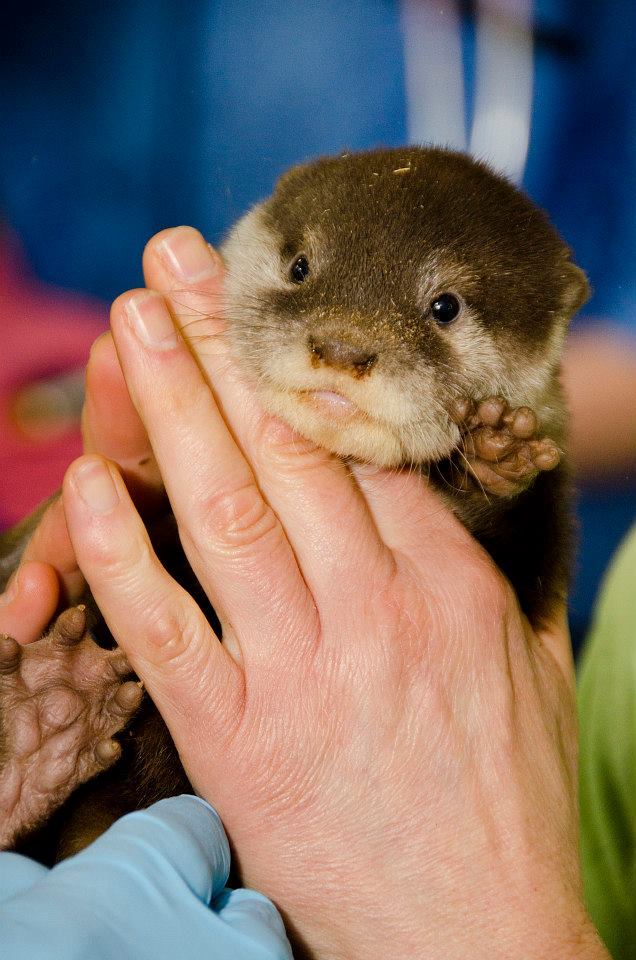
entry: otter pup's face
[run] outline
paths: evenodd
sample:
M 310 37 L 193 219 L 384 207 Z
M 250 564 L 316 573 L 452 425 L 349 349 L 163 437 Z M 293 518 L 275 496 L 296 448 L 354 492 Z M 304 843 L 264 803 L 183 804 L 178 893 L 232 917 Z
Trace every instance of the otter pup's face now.
M 387 466 L 438 460 L 451 452 L 460 438 L 451 414 L 457 400 L 501 394 L 514 406 L 524 404 L 541 409 L 554 378 L 568 319 L 587 296 L 587 282 L 543 214 L 506 181 L 466 157 L 445 151 L 414 148 L 328 158 L 294 169 L 282 177 L 273 196 L 246 215 L 235 227 L 222 249 L 228 265 L 227 312 L 230 337 L 245 367 L 256 377 L 266 407 L 307 436 L 336 453 Z

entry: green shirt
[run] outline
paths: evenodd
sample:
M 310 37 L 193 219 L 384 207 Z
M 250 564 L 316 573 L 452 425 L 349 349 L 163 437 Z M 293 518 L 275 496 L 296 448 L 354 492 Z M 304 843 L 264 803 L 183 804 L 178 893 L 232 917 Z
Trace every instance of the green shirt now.
M 592 631 L 582 661 L 579 676 L 581 841 L 585 894 L 591 916 L 613 957 L 621 960 L 636 959 L 636 526 L 622 546 L 607 576 L 598 605 Z

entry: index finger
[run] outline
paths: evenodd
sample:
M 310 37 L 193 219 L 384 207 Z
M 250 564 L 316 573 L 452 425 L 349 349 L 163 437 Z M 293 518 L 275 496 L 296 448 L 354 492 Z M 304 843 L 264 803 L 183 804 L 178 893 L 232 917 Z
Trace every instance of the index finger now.
M 164 294 L 177 324 L 208 379 L 224 418 L 256 475 L 261 492 L 281 522 L 308 587 L 319 606 L 335 605 L 341 595 L 351 595 L 350 578 L 342 576 L 343 569 L 364 569 L 373 578 L 390 568 L 390 557 L 381 542 L 364 503 L 343 461 L 297 435 L 289 426 L 264 415 L 258 392 L 224 336 L 223 290 L 218 261 L 198 231 L 186 226 L 164 231 L 151 239 L 144 253 L 144 272 L 148 285 Z

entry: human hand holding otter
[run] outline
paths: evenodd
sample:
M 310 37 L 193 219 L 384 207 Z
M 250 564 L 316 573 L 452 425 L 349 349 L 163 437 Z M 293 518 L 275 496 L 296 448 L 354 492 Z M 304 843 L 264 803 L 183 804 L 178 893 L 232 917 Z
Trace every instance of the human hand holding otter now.
M 14 638 L 20 643 L 32 642 L 39 638 L 58 607 L 76 602 L 86 588 L 67 531 L 61 500 L 56 496 L 40 510 L 37 522 L 31 517 L 19 527 L 14 539 L 18 539 L 21 527 L 27 542 L 21 553 L 20 563 L 0 597 L 0 632 Z M 82 430 L 85 453 L 97 452 L 118 462 L 129 487 L 135 494 L 136 501 L 143 504 L 145 513 L 152 511 L 163 498 L 163 487 L 145 429 L 131 403 L 109 333 L 104 334 L 93 344 L 86 376 L 86 395 L 82 418 Z M 0 559 L 0 583 L 4 565 Z
M 196 789 L 218 807 L 235 846 L 243 879 L 274 898 L 297 936 L 320 956 L 385 956 L 388 942 L 395 955 L 604 957 L 582 907 L 576 837 L 575 734 L 571 666 L 563 623 L 534 635 L 490 560 L 417 477 L 346 467 L 261 413 L 216 337 L 203 343 L 199 360 L 213 384 L 218 406 L 183 341 L 170 342 L 171 322 L 159 296 L 145 298 L 144 337 L 134 335 L 126 295 L 113 308 L 113 327 L 129 388 L 151 437 L 192 564 L 220 614 L 225 642 L 220 647 L 194 604 L 157 566 L 116 469 L 92 457 L 74 464 L 64 485 L 68 522 L 79 561 L 116 636 L 163 712 Z M 195 233 L 181 231 L 156 238 L 145 255 L 147 284 L 166 294 L 179 326 L 213 310 L 219 283 L 218 261 L 208 260 L 208 273 L 189 281 L 173 267 L 180 260 L 205 264 L 206 249 Z M 91 510 L 77 491 L 84 480 L 102 506 Z M 164 322 L 167 338 L 150 348 L 151 326 Z M 161 242 L 172 238 L 172 261 Z
M 77 606 L 86 589 L 67 530 L 61 498 L 55 497 L 9 535 L 20 561 L 0 599 L 0 765 L 2 772 L 0 779 L 0 849 L 8 847 L 58 808 L 77 786 L 113 764 L 121 750 L 111 736 L 121 731 L 140 702 L 141 690 L 125 678 L 130 671 L 123 656 L 110 656 L 85 635 L 86 616 Z M 165 496 L 145 430 L 131 403 L 109 334 L 98 339 L 91 350 L 82 427 L 85 451 L 96 450 L 117 460 L 136 499 L 150 515 Z M 5 553 L 0 561 L 0 585 L 12 570 L 12 555 Z M 56 610 L 62 610 L 61 616 L 52 624 Z
M 588 293 L 586 280 L 544 215 L 501 177 L 463 155 L 416 148 L 326 158 L 290 171 L 281 178 L 272 197 L 242 217 L 222 247 L 227 270 L 223 293 L 227 337 L 242 373 L 254 380 L 263 406 L 329 451 L 386 467 L 416 465 L 509 578 L 532 625 L 544 624 L 564 596 L 568 577 L 569 535 L 567 464 L 562 462 L 565 415 L 558 380 L 559 351 L 570 317 Z M 147 702 L 132 722 L 127 750 L 116 770 L 73 799 L 56 840 L 54 823 L 47 836 L 58 857 L 80 848 L 120 814 L 190 787 L 165 726 Z M 67 642 L 68 624 L 56 624 L 44 642 L 21 652 L 12 640 L 3 645 L 2 704 L 18 695 L 23 704 L 39 703 L 42 730 L 50 728 L 52 691 L 40 689 L 29 663 L 54 648 L 62 698 L 65 676 L 71 676 L 73 709 L 63 709 L 80 741 L 75 694 L 84 683 L 83 658 L 100 659 L 96 643 L 108 649 L 113 639 L 89 591 L 82 596 L 88 615 L 76 610 L 72 645 Z M 163 513 L 150 526 L 151 537 L 169 571 L 200 603 L 212 625 L 218 620 L 179 546 L 174 516 Z M 102 391 L 102 419 L 111 418 L 110 452 L 122 453 L 128 487 L 152 460 L 142 425 L 118 431 L 120 409 L 107 409 L 111 391 Z M 1 539 L 0 578 L 15 565 L 28 532 L 20 530 Z M 114 760 L 119 747 L 100 729 L 85 731 L 84 744 Z M 25 552 L 55 539 L 45 534 L 47 516 Z M 188 318 L 188 338 L 201 340 L 196 309 Z M 11 723 L 1 721 L 5 756 L 11 757 Z M 90 698 L 110 702 L 111 686 Z M 59 556 L 70 553 L 67 537 Z M 128 463 L 131 446 L 139 458 Z M 138 436 L 147 455 L 139 457 Z

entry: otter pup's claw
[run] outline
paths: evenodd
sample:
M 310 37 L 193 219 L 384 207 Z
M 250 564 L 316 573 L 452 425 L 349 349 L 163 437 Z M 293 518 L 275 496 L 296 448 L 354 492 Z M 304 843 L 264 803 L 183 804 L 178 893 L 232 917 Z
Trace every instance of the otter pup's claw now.
M 12 638 L 0 635 L 0 849 L 7 848 L 46 819 L 79 785 L 112 765 L 119 757 L 122 749 L 112 737 L 122 730 L 140 704 L 144 692 L 136 682 L 121 679 L 132 672 L 121 650 L 103 650 L 86 634 L 86 614 L 83 606 L 64 610 L 47 634 L 32 644 L 21 646 Z
M 465 488 L 477 484 L 485 493 L 505 497 L 515 496 L 529 485 L 539 472 L 553 469 L 560 463 L 561 453 L 553 439 L 536 437 L 538 426 L 536 414 L 529 407 L 510 408 L 502 397 L 492 397 L 475 404 L 470 401 L 458 401 L 451 415 L 462 431 L 462 452 L 466 469 Z

